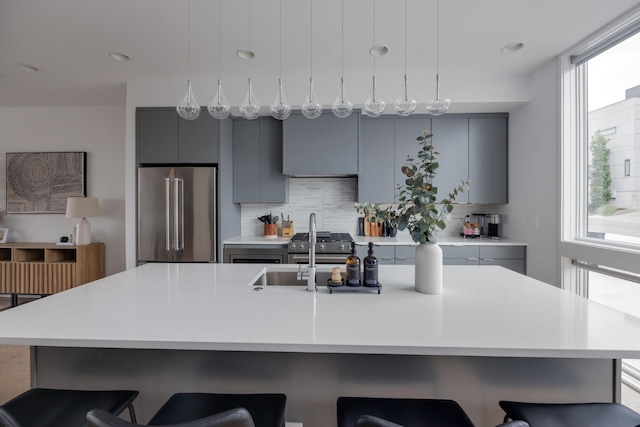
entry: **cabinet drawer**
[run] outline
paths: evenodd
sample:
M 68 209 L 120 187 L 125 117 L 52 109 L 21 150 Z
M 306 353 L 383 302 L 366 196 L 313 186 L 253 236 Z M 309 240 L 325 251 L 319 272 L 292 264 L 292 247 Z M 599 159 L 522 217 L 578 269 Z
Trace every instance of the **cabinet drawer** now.
M 393 265 L 395 262 L 395 246 L 375 246 L 374 249 L 374 254 L 378 259 L 379 263 L 383 265 Z M 365 251 L 365 255 L 368 249 L 368 247 Z
M 396 246 L 396 253 L 395 251 L 396 258 L 415 258 L 415 246 Z
M 480 246 L 479 254 L 481 259 L 491 258 L 496 259 L 525 259 L 525 246 Z
M 478 265 L 478 259 L 476 258 L 444 258 L 443 261 L 443 265 Z
M 471 245 L 459 246 L 454 246 L 442 245 L 441 248 L 443 252 L 443 258 L 448 259 L 448 258 L 459 259 L 473 259 L 477 262 L 479 255 L 479 247 Z

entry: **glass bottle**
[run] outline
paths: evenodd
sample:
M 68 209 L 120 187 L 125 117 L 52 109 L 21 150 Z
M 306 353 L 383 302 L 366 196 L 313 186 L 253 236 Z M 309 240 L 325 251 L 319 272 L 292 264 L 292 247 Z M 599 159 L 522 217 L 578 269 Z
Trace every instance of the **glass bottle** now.
M 360 258 L 356 254 L 356 243 L 352 241 L 351 246 L 351 254 L 347 257 L 346 262 L 346 284 L 349 286 L 361 286 L 360 277 Z
M 374 255 L 373 246 L 374 246 L 373 242 L 369 242 L 368 255 L 364 258 L 363 263 L 363 273 L 364 277 L 363 282 L 364 286 L 378 286 L 378 259 Z

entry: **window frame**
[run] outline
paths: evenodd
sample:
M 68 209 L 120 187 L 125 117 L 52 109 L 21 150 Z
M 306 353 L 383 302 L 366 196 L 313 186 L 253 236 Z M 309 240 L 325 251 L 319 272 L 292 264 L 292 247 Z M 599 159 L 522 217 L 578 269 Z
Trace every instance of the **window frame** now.
M 572 264 L 573 260 L 605 266 L 640 274 L 640 265 L 637 261 L 640 254 L 640 245 L 609 241 L 587 237 L 588 157 L 588 113 L 587 102 L 588 60 L 591 53 L 599 54 L 640 31 L 640 6 L 637 6 L 560 56 L 558 62 L 559 79 L 560 139 L 560 177 L 561 181 L 560 202 L 561 211 L 559 253 L 562 258 L 561 286 L 581 295 L 585 288 L 580 279 L 585 276 L 576 272 L 576 266 Z

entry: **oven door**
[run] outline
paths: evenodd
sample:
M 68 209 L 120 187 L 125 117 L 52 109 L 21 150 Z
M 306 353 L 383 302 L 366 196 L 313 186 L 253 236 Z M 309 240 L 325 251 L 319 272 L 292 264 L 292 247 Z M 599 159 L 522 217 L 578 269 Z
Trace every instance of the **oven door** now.
M 344 264 L 348 255 L 342 254 L 316 254 L 315 261 L 316 265 L 321 264 L 328 264 L 337 265 Z M 288 264 L 302 264 L 309 265 L 309 255 L 305 253 L 306 254 L 288 254 Z

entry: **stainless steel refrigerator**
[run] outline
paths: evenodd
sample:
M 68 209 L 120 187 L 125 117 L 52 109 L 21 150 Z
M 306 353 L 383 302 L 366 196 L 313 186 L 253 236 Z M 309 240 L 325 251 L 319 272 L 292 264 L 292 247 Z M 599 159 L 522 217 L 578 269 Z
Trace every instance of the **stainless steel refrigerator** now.
M 217 171 L 215 167 L 191 167 L 176 166 L 172 167 L 138 167 L 138 264 L 149 262 L 217 262 L 216 203 L 216 177 Z

